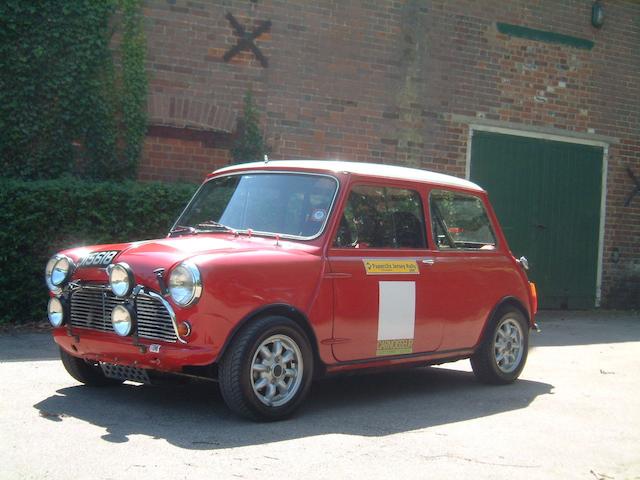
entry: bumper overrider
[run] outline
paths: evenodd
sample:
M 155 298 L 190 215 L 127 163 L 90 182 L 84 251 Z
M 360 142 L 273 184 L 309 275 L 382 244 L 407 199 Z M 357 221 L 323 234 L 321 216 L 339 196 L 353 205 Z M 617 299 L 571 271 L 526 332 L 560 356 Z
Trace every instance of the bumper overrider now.
M 47 263 L 46 278 L 51 294 L 48 306 L 48 316 L 53 328 L 54 341 L 63 349 L 74 356 L 110 365 L 118 365 L 180 373 L 185 365 L 205 365 L 211 363 L 216 353 L 211 345 L 202 345 L 192 333 L 191 321 L 178 318 L 169 298 L 177 305 L 187 307 L 197 302 L 202 289 L 198 270 L 195 265 L 184 262 L 172 270 L 179 274 L 169 277 L 168 287 L 163 278 L 164 271 L 157 272 L 161 292 L 140 284 L 135 284 L 133 270 L 123 262 L 106 268 L 110 283 L 106 284 L 71 279 L 76 268 L 74 261 L 63 255 L 56 255 Z

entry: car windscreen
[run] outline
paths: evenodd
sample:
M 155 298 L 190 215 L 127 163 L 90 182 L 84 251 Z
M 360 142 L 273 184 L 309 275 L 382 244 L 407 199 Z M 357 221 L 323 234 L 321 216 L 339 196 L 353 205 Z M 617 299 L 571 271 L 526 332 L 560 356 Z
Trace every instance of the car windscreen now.
M 338 186 L 337 180 L 330 176 L 315 174 L 281 173 L 247 173 L 223 176 L 211 179 L 200 188 L 176 224 L 175 228 L 185 228 L 201 231 L 221 229 L 231 229 L 241 231 L 251 230 L 259 234 L 275 234 L 298 238 L 313 238 L 321 233 L 327 220 Z

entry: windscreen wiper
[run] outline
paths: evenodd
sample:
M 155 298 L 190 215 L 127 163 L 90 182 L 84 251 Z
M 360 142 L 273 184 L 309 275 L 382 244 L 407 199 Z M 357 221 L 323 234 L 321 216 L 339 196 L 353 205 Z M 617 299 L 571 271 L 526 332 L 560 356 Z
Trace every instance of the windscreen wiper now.
M 178 236 L 186 234 L 193 234 L 197 233 L 197 231 L 194 227 L 188 226 L 178 225 L 169 232 L 170 237 L 171 236 Z
M 198 230 L 195 231 L 212 230 L 220 230 L 225 231 L 234 232 L 235 230 L 225 225 L 215 221 L 208 221 L 197 224 Z

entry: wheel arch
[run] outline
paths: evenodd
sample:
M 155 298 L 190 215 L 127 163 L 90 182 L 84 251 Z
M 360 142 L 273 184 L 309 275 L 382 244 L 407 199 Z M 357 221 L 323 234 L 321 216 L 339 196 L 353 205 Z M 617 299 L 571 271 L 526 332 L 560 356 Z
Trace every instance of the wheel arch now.
M 530 315 L 528 310 L 522 302 L 516 297 L 512 296 L 508 296 L 501 299 L 493 308 L 485 320 L 482 331 L 474 348 L 476 351 L 486 338 L 487 332 L 492 320 L 500 310 L 506 307 L 513 307 L 521 312 L 530 328 L 532 328 Z
M 320 374 L 324 369 L 324 364 L 320 358 L 317 339 L 314 331 L 306 315 L 302 311 L 291 305 L 283 303 L 277 303 L 260 307 L 247 315 L 236 325 L 227 337 L 216 359 L 216 364 L 222 358 L 237 335 L 246 325 L 260 318 L 273 315 L 286 317 L 293 321 L 303 330 L 309 341 L 314 357 L 314 377 Z

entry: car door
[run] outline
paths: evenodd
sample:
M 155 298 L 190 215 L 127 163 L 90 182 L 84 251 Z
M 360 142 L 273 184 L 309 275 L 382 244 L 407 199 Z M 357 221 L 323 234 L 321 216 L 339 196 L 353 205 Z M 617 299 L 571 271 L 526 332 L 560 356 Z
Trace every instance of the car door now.
M 479 338 L 484 324 L 493 309 L 509 290 L 508 286 L 512 269 L 503 246 L 498 244 L 493 226 L 485 204 L 485 196 L 442 189 L 434 189 L 429 193 L 430 229 L 432 233 L 429 272 L 425 277 L 429 294 L 429 314 L 442 323 L 443 331 L 440 351 L 452 351 L 474 347 Z
M 425 276 L 429 261 L 427 247 L 423 198 L 417 189 L 381 183 L 353 184 L 341 216 L 337 232 L 328 253 L 334 285 L 334 327 L 333 354 L 338 361 L 351 361 L 437 350 L 441 338 L 441 325 L 429 315 L 425 299 L 428 294 Z

